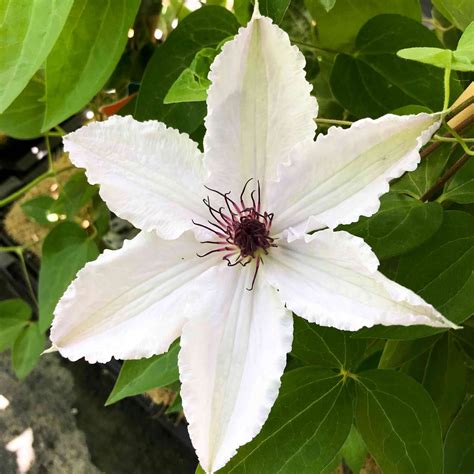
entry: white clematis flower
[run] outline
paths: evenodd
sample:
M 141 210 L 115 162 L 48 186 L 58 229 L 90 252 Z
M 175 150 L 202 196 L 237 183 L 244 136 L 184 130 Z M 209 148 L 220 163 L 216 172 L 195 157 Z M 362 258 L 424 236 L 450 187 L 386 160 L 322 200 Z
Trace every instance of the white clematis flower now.
M 418 151 L 439 126 L 438 116 L 426 114 L 360 120 L 348 129 L 333 128 L 313 141 L 317 106 L 305 77 L 303 56 L 283 31 L 259 14 L 224 47 L 211 68 L 204 154 L 189 137 L 154 121 L 140 123 L 129 117 L 114 117 L 102 123 L 93 123 L 65 137 L 64 144 L 74 165 L 85 168 L 89 182 L 101 184 L 101 194 L 110 209 L 142 230 L 140 234 L 117 251 L 108 251 L 81 270 L 57 306 L 51 334 L 52 342 L 62 355 L 74 361 L 82 357 L 91 362 L 106 362 L 112 358 L 137 359 L 165 352 L 176 338 L 181 337 L 179 363 L 183 405 L 193 445 L 206 472 L 215 472 L 260 431 L 277 396 L 292 338 L 292 311 L 311 322 L 346 330 L 356 330 L 376 324 L 456 327 L 423 299 L 377 272 L 378 260 L 364 240 L 333 228 L 377 212 L 380 196 L 388 190 L 390 180 L 416 168 L 420 159 Z

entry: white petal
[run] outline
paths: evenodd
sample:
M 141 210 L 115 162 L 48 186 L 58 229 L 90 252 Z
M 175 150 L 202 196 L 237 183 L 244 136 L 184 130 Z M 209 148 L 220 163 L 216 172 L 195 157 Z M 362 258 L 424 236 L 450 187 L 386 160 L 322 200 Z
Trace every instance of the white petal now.
M 208 92 L 206 125 L 207 131 L 204 141 L 206 162 L 211 172 L 211 186 L 222 190 L 240 194 L 243 184 L 250 178 L 260 179 L 264 193 L 267 186 L 262 182 L 276 178 L 278 165 L 288 161 L 288 152 L 300 141 L 314 138 L 317 107 L 315 98 L 310 95 L 312 87 L 306 80 L 304 71 L 305 59 L 296 46 L 291 46 L 288 35 L 267 18 L 256 16 L 246 28 L 242 28 L 234 39 L 226 43 L 212 65 L 209 77 L 212 82 Z
M 214 306 L 209 313 L 195 318 L 186 323 L 180 340 L 181 348 L 179 356 L 180 378 L 182 385 L 181 393 L 185 415 L 189 423 L 189 432 L 202 467 L 208 472 L 214 472 L 224 466 L 235 453 L 238 447 L 248 442 L 259 432 L 267 417 L 279 391 L 280 379 L 286 364 L 286 355 L 291 348 L 293 327 L 291 314 L 286 310 L 273 289 L 258 274 L 255 288 L 251 291 L 246 290 L 251 284 L 253 272 L 250 266 L 243 268 L 216 267 L 209 271 L 219 283 Z
M 57 305 L 50 338 L 62 355 L 72 360 L 83 357 L 90 362 L 106 362 L 113 357 L 120 359 L 136 359 L 166 352 L 171 344 L 179 335 L 186 319 L 200 310 L 200 303 L 204 304 L 207 289 L 199 283 L 202 274 L 217 262 L 217 257 L 198 258 L 195 253 L 203 248 L 189 231 L 177 240 L 162 240 L 153 233 L 141 232 L 134 240 L 126 241 L 122 249 L 114 251 L 107 250 L 95 261 L 87 264 L 79 273 Z
M 330 230 L 323 230 L 300 238 L 289 243 L 281 240 L 278 248 L 274 248 L 265 260 L 264 270 L 269 283 L 279 290 L 279 295 L 289 308 L 300 316 L 324 326 L 331 326 L 339 329 L 355 331 L 363 327 L 370 327 L 376 324 L 387 325 L 426 325 L 436 327 L 457 327 L 445 318 L 435 308 L 413 292 L 390 280 L 377 271 L 378 261 L 368 245 L 361 239 L 346 232 L 334 232 Z
M 419 114 L 407 116 L 386 115 L 378 119 L 364 119 L 354 123 L 349 129 L 331 127 L 326 135 L 319 135 L 316 141 L 302 144 L 293 151 L 294 158 L 292 164 L 284 172 L 279 186 L 270 199 L 273 207 L 267 210 L 275 213 L 273 229 L 279 231 L 289 228 L 299 233 L 326 227 L 334 228 L 341 224 L 347 224 L 355 221 L 361 216 L 368 216 L 374 214 L 380 206 L 379 197 L 388 191 L 390 180 L 399 177 L 406 171 L 413 171 L 420 161 L 419 148 L 427 142 L 439 125 L 439 117 L 435 115 Z
M 100 193 L 110 209 L 121 217 L 128 220 L 142 230 L 157 232 L 159 236 L 169 239 L 176 238 L 188 229 L 193 228 L 192 219 L 202 219 L 201 215 L 205 215 L 202 197 L 205 191 L 202 186 L 206 174 L 201 154 L 197 146 L 188 136 L 155 121 L 137 122 L 131 117 L 114 116 L 104 122 L 94 122 L 64 137 L 64 149 L 69 152 L 71 161 L 77 166 L 85 168 L 89 183 L 101 185 Z

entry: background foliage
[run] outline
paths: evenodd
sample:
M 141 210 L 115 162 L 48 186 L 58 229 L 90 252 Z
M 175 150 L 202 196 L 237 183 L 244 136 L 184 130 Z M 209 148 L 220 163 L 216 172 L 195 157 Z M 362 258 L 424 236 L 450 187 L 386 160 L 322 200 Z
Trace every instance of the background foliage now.
M 295 339 L 278 399 L 263 430 L 220 473 L 330 473 L 343 461 L 356 473 L 371 455 L 384 473 L 472 473 L 474 469 L 474 380 L 474 163 L 471 148 L 474 114 L 464 101 L 464 110 L 450 121 L 423 151 L 421 166 L 392 183 L 378 213 L 343 228 L 363 238 L 373 247 L 387 276 L 415 291 L 463 329 L 456 331 L 419 327 L 376 327 L 351 333 L 309 324 L 295 315 Z M 17 254 L 32 294 L 33 307 L 19 299 L 0 301 L 0 350 L 11 350 L 14 370 L 20 378 L 29 375 L 43 350 L 55 305 L 78 270 L 108 247 L 117 247 L 113 226 L 116 221 L 81 171 L 73 171 L 65 159 L 52 156 L 49 141 L 63 134 L 70 118 L 78 113 L 81 120 L 103 120 L 113 113 L 131 114 L 138 120 L 156 119 L 187 133 L 202 145 L 209 67 L 221 47 L 250 18 L 252 6 L 249 0 L 229 2 L 208 0 L 201 8 L 191 11 L 199 2 L 144 0 L 0 0 L 0 16 L 0 131 L 16 139 L 46 138 L 48 169 L 24 188 L 0 200 L 1 207 L 22 198 L 21 209 L 30 221 L 44 229 L 38 291 L 30 286 L 23 255 L 31 249 L 28 241 L 0 249 Z M 345 126 L 359 118 L 440 110 L 453 102 L 472 83 L 474 63 L 474 2 L 467 0 L 433 0 L 433 8 L 414 0 L 279 0 L 260 1 L 261 11 L 283 27 L 307 58 L 306 73 L 320 105 L 318 134 L 334 123 Z M 107 405 L 159 386 L 179 392 L 177 364 L 178 343 L 167 354 L 144 360 L 125 362 Z M 53 186 L 33 197 L 30 192 L 49 179 Z M 180 411 L 179 394 L 169 411 Z M 470 88 L 464 100 L 474 95 Z

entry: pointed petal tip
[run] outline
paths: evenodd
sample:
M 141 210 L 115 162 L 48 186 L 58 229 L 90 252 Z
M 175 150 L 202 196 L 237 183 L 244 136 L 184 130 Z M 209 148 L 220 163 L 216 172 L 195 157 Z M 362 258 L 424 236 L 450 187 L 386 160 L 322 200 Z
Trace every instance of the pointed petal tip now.
M 252 19 L 258 19 L 262 17 L 262 16 L 259 9 L 259 0 L 255 0 L 254 7 L 253 16 L 252 14 Z
M 41 355 L 43 355 L 51 353 L 58 352 L 59 350 L 59 348 L 53 343 L 50 347 L 42 352 Z

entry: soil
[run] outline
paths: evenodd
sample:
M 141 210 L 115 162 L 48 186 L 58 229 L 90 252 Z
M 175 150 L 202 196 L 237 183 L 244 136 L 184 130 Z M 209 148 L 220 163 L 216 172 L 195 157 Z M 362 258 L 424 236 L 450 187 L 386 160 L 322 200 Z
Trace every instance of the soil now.
M 9 354 L 4 353 L 0 355 L 0 394 L 9 401 L 9 405 L 0 411 L 0 474 L 16 474 L 18 466 L 15 453 L 7 451 L 5 445 L 31 427 L 33 434 L 33 446 L 35 461 L 27 473 L 36 474 L 146 474 L 152 473 L 165 474 L 194 474 L 197 462 L 191 448 L 176 438 L 158 422 L 151 418 L 134 400 L 125 400 L 110 407 L 103 406 L 111 385 L 101 366 L 92 366 L 80 362 L 72 363 L 64 362 L 55 354 L 43 356 L 37 368 L 24 381 L 18 381 L 11 370 Z

